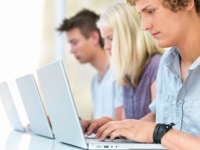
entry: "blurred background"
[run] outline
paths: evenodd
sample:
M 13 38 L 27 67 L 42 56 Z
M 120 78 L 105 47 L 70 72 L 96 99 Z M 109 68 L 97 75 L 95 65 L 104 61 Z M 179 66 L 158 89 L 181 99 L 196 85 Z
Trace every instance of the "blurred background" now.
M 15 103 L 20 115 L 21 119 L 24 124 L 28 121 L 18 92 L 13 84 L 14 79 L 29 73 L 35 74 L 36 69 L 57 59 L 63 59 L 75 101 L 79 115 L 85 119 L 89 119 L 92 111 L 90 86 L 92 77 L 96 71 L 89 65 L 81 65 L 70 52 L 65 34 L 61 34 L 55 30 L 62 22 L 65 17 L 71 17 L 78 11 L 84 8 L 87 8 L 94 11 L 99 14 L 108 6 L 117 1 L 125 1 L 123 0 L 71 0 L 0 0 L 0 73 L 0 82 L 6 81 L 10 83 L 11 89 Z M 0 126 L 7 126 L 7 120 L 1 100 L 0 103 Z

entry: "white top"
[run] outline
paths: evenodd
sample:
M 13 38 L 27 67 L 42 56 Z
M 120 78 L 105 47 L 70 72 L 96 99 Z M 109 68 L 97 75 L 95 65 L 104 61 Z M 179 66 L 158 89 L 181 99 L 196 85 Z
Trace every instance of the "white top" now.
M 93 77 L 92 84 L 92 90 L 93 108 L 93 115 L 94 119 L 99 118 L 103 116 L 105 116 L 113 118 L 115 117 L 115 108 L 119 107 L 123 105 L 123 91 L 122 87 L 118 86 L 114 77 L 113 70 L 112 72 L 111 66 L 106 72 L 103 78 L 100 83 L 98 80 L 99 79 L 98 74 Z

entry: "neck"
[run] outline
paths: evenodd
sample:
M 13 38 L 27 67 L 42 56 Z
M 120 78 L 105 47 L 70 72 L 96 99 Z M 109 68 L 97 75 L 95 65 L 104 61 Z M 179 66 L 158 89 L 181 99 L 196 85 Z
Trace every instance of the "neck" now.
M 189 68 L 200 55 L 200 44 L 199 47 L 195 48 L 197 47 L 189 47 L 189 46 L 185 48 L 179 49 L 179 52 L 181 61 L 184 65 L 185 66 Z
M 180 56 L 180 62 L 182 82 L 184 82 L 184 81 L 188 74 L 188 70 L 189 68 L 200 55 L 200 49 L 194 49 L 190 48 L 192 49 L 185 49 L 179 50 Z
M 95 56 L 94 55 L 92 62 L 91 60 L 91 65 L 95 68 L 97 69 L 99 77 L 99 81 L 101 81 L 106 72 L 109 67 L 109 57 L 107 53 L 106 54 L 105 50 L 101 49 L 99 49 Z
M 181 76 L 182 84 L 186 78 L 188 74 L 188 70 L 190 66 L 191 65 L 185 64 L 181 59 L 180 66 L 181 72 Z
M 176 43 L 173 44 L 179 49 L 179 51 L 181 57 L 181 61 L 183 61 L 187 66 L 192 64 L 200 55 L 200 25 L 199 27 L 200 22 L 200 18 L 196 11 L 192 11 L 187 15 L 189 15 L 188 18 L 190 18 L 185 25 L 184 28 L 182 35 L 178 36 L 177 37 Z
M 105 66 L 104 65 L 104 69 L 103 67 L 100 73 L 99 71 L 99 82 L 101 82 L 109 67 L 109 63 Z

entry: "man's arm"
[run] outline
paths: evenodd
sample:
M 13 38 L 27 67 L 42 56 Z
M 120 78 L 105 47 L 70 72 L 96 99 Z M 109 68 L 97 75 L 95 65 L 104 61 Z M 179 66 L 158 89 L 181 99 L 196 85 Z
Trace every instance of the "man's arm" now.
M 147 121 L 155 122 L 155 113 L 151 112 L 150 113 L 141 118 L 140 120 Z
M 115 109 L 115 118 L 113 119 L 120 120 L 125 119 L 124 116 L 124 111 L 123 106 L 121 106 L 116 108 Z
M 155 113 L 154 112 L 150 112 L 150 113 L 141 118 L 140 120 L 147 121 L 155 122 Z M 151 96 L 152 102 L 153 102 L 156 96 L 156 81 L 154 81 L 151 85 Z
M 98 137 L 100 141 L 104 141 L 106 137 L 108 137 L 109 136 L 111 141 L 115 139 L 117 137 L 121 137 L 125 138 L 129 140 L 141 142 L 153 143 L 153 136 L 156 125 L 154 122 L 144 121 L 140 120 L 128 119 L 129 120 L 115 121 L 111 121 L 107 123 L 98 129 L 96 136 L 97 139 Z M 161 138 L 161 144 L 167 148 L 171 150 L 171 149 L 180 150 L 189 150 L 187 149 L 195 150 L 199 150 L 200 148 L 200 137 L 196 137 L 175 129 L 170 129 L 169 131 L 164 134 Z
M 185 150 L 191 149 L 192 150 L 199 150 L 200 148 L 200 138 L 198 137 L 192 136 L 181 131 L 172 129 L 170 130 L 165 134 L 164 135 L 161 140 L 162 145 L 168 148 L 168 149 Z

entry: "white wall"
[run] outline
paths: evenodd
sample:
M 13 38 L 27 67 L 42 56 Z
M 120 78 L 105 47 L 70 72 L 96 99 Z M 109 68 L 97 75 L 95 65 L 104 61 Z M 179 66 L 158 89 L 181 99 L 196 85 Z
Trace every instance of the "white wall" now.
M 41 10 L 42 4 L 41 6 L 41 1 L 37 0 L 7 0 L 5 1 L 1 0 L 0 3 L 0 19 L 1 17 L 0 26 L 0 81 L 6 81 L 10 83 L 17 77 L 33 71 L 37 66 L 41 49 L 40 43 L 41 43 Z M 17 109 L 20 111 L 23 122 L 27 122 L 27 118 L 22 104 L 20 100 L 19 96 L 16 90 L 12 90 L 14 86 L 11 86 L 11 90 L 14 94 L 14 98 L 16 105 Z M 1 126 L 5 122 L 6 125 L 8 120 L 3 120 Z M 2 109 L 0 109 L 0 114 L 4 114 Z M 0 116 L 2 120 L 5 116 Z
M 97 11 L 98 14 L 105 8 L 116 0 L 105 1 L 99 0 L 81 0 L 83 1 L 75 0 L 10 0 L 0 0 L 0 72 L 0 82 L 7 81 L 12 83 L 15 78 L 30 73 L 34 73 L 37 68 L 50 62 L 58 58 L 63 58 L 65 63 L 67 72 L 79 113 L 82 118 L 89 119 L 92 112 L 90 86 L 92 77 L 96 71 L 89 65 L 80 65 L 75 59 L 73 55 L 69 53 L 69 46 L 63 35 L 57 34 L 56 28 L 63 17 L 70 17 L 83 8 L 88 8 Z M 20 98 L 19 94 L 14 94 L 14 98 L 19 111 L 20 111 L 23 122 L 27 122 L 27 120 Z M 1 101 L 0 103 L 0 126 L 5 125 L 8 123 L 2 108 Z M 18 92 L 12 88 L 13 93 Z M 85 71 L 88 74 L 84 74 Z

